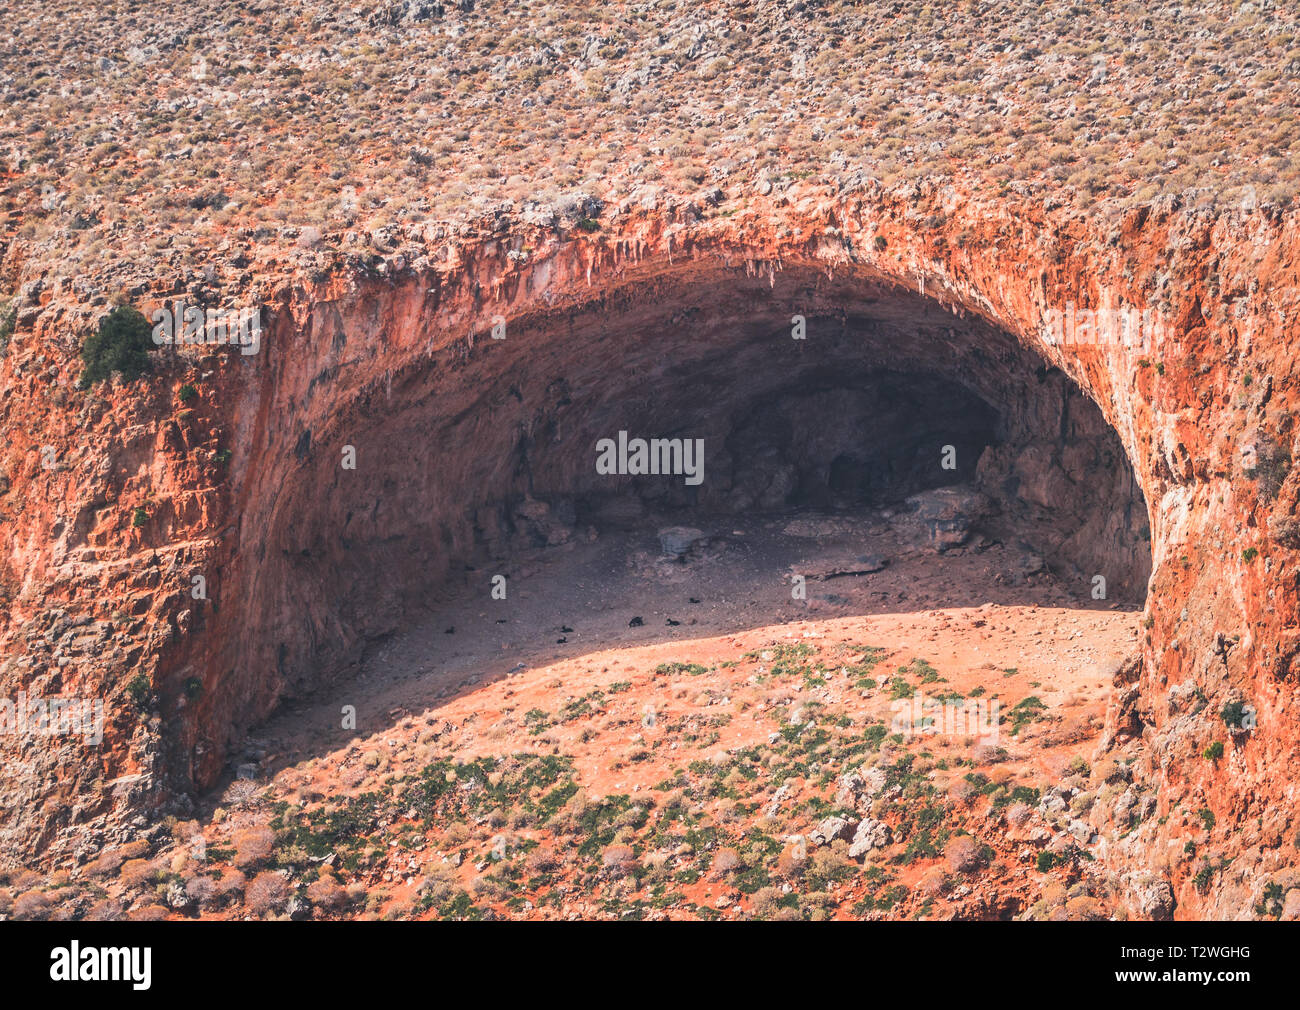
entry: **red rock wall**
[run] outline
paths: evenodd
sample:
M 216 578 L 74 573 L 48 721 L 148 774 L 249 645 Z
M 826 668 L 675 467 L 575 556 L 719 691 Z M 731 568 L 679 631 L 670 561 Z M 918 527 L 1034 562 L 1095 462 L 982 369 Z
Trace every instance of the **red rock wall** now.
M 110 725 L 99 749 L 3 737 L 3 850 L 13 858 L 91 848 L 182 788 L 213 783 L 231 740 L 288 693 L 345 673 L 363 635 L 384 631 L 411 601 L 372 572 L 412 561 L 410 541 L 385 542 L 384 530 L 408 522 L 412 494 L 431 519 L 415 560 L 433 572 L 472 546 L 472 526 L 449 520 L 491 506 L 491 491 L 513 480 L 517 457 L 443 453 L 436 468 L 413 464 L 386 486 L 357 488 L 334 453 L 357 432 L 382 432 L 393 405 L 456 422 L 455 432 L 510 449 L 485 407 L 510 377 L 481 364 L 502 348 L 484 344 L 494 314 L 506 317 L 511 340 L 540 340 L 530 376 L 544 376 L 546 355 L 564 358 L 563 333 L 605 312 L 631 318 L 647 304 L 671 304 L 685 289 L 737 277 L 825 276 L 827 302 L 854 285 L 914 292 L 961 317 L 1012 333 L 1093 397 L 1125 448 L 1149 506 L 1154 566 L 1135 709 L 1142 731 L 1140 774 L 1158 787 L 1164 826 L 1148 820 L 1113 857 L 1149 867 L 1188 810 L 1213 809 L 1221 836 L 1248 851 L 1233 867 L 1271 866 L 1294 837 L 1297 616 L 1295 508 L 1300 479 L 1280 463 L 1262 472 L 1257 460 L 1294 457 L 1296 222 L 1264 209 L 1213 217 L 1167 204 L 1110 221 L 1088 219 L 1064 206 L 918 189 L 843 201 L 820 189 L 758 202 L 734 216 L 710 218 L 695 205 L 605 207 L 596 231 L 496 222 L 496 231 L 431 242 L 377 269 L 341 262 L 321 274 L 268 268 L 253 291 L 270 323 L 260 355 L 183 356 L 137 384 L 84 394 L 73 390 L 88 314 L 60 292 L 40 292 L 24 310 L 0 378 L 3 383 L 0 525 L 0 688 L 104 696 Z M 1068 305 L 1159 311 L 1170 329 L 1151 349 L 1053 344 L 1044 330 L 1049 312 Z M 1244 697 L 1259 711 L 1256 730 L 1235 740 L 1217 765 L 1198 756 L 1225 729 L 1217 714 L 1228 697 Z M 1184 912 L 1231 900 L 1228 874 L 1200 896 L 1184 866 L 1167 869 Z M 143 674 L 158 702 L 142 717 L 128 701 L 127 684 Z M 330 586 L 368 577 L 370 596 L 339 599 Z M 177 408 L 174 390 L 188 380 L 203 392 L 190 411 Z M 190 576 L 206 574 L 211 601 L 190 599 Z M 409 443 L 384 446 L 390 476 Z M 1188 707 L 1175 689 L 1190 682 L 1203 699 Z M 59 466 L 42 469 L 41 446 L 55 445 Z M 457 382 L 474 367 L 487 385 Z M 420 430 L 408 413 L 403 435 Z M 149 517 L 132 526 L 136 505 Z

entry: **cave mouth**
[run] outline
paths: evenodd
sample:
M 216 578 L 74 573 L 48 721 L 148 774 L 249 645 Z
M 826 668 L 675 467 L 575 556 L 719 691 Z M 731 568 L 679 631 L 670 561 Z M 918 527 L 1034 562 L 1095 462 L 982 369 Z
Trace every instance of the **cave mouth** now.
M 936 555 L 1001 542 L 1031 554 L 1082 601 L 1093 597 L 1100 576 L 1108 606 L 1141 604 L 1152 566 L 1147 507 L 1118 435 L 1077 384 L 1011 335 L 975 316 L 959 317 L 931 300 L 886 284 L 791 270 L 761 279 L 736 270 L 693 271 L 687 265 L 561 310 L 540 307 L 509 319 L 507 339 L 467 341 L 387 376 L 312 433 L 295 475 L 297 508 L 270 535 L 282 548 L 269 556 L 260 585 L 275 587 L 280 627 L 266 629 L 288 689 L 309 688 L 330 666 L 327 657 L 395 633 L 419 613 L 468 598 L 490 600 L 492 574 L 510 574 L 524 552 L 557 548 L 613 530 L 640 530 L 651 544 L 663 526 L 700 526 L 725 516 L 851 512 L 910 516 Z M 600 469 L 600 447 L 623 439 L 703 447 L 701 474 L 640 472 L 635 464 Z M 364 480 L 338 468 L 336 445 L 356 446 Z
M 937 553 L 1010 544 L 1028 571 L 1054 575 L 1081 596 L 1097 599 L 1095 577 L 1104 579 L 1102 599 L 1135 605 L 1143 600 L 1147 573 L 1141 568 L 1145 510 L 1115 438 L 1096 409 L 1065 377 L 1042 366 L 1031 375 L 1042 399 L 1027 425 L 1021 402 L 991 404 L 955 378 L 941 373 L 872 368 L 847 361 L 790 373 L 783 382 L 753 397 L 730 400 L 723 388 L 693 391 L 722 417 L 711 438 L 693 438 L 691 426 L 669 427 L 663 438 L 635 426 L 655 428 L 632 410 L 611 415 L 618 432 L 598 441 L 610 462 L 581 477 L 569 494 L 525 495 L 504 520 L 517 545 L 539 548 L 567 543 L 571 537 L 658 530 L 665 555 L 684 561 L 707 547 L 691 548 L 692 530 L 706 546 L 713 530 L 786 515 L 888 519 L 900 539 Z M 1135 496 L 1117 513 L 1101 492 L 1117 478 Z M 1100 554 L 1084 530 L 1110 532 L 1114 553 Z M 1006 577 L 1024 583 L 1023 571 Z
M 962 385 L 934 374 L 842 371 L 835 374 L 819 371 L 798 377 L 751 403 L 737 406 L 715 461 L 711 455 L 702 468 L 721 465 L 722 493 L 686 482 L 642 482 L 631 491 L 649 507 L 667 510 L 706 506 L 736 514 L 806 508 L 835 509 L 876 509 L 897 505 L 923 490 L 975 481 L 980 454 L 998 441 L 998 412 Z M 604 510 L 601 491 L 578 497 L 577 517 L 599 520 Z

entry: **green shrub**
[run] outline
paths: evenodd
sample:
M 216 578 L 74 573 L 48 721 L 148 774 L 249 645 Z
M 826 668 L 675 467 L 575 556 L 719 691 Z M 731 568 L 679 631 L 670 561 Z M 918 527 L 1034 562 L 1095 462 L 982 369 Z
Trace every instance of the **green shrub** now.
M 178 399 L 183 403 L 187 403 L 198 396 L 196 388 L 190 384 L 183 384 L 178 391 Z
M 15 326 L 17 311 L 17 305 L 13 302 L 0 303 L 0 359 L 5 356 Z
M 127 691 L 133 703 L 138 710 L 144 711 L 148 705 L 151 694 L 151 685 L 145 674 L 139 673 L 127 684 Z
M 683 662 L 659 663 L 653 672 L 657 676 L 675 676 L 684 674 L 692 676 L 697 676 L 707 673 L 707 668 L 699 664 Z
M 1276 918 L 1282 914 L 1284 903 L 1285 892 L 1281 884 L 1274 882 L 1266 885 L 1261 901 L 1255 907 L 1256 914 L 1262 916 L 1266 915 Z
M 896 676 L 891 682 L 890 699 L 894 701 L 908 699 L 913 697 L 915 693 L 915 688 L 907 681 L 900 676 Z
M 1011 711 L 1013 725 L 1011 731 L 1011 735 L 1017 735 L 1023 726 L 1040 718 L 1040 712 L 1046 709 L 1046 705 L 1036 696 L 1031 695 L 1024 698 L 1013 707 Z M 1001 719 L 1005 721 L 1005 715 Z
M 84 390 L 118 371 L 128 383 L 151 369 L 151 361 L 148 351 L 153 346 L 150 323 L 139 311 L 130 306 L 117 306 L 101 320 L 97 331 L 86 339 L 80 352 L 85 367 L 78 384 Z
M 1246 702 L 1240 700 L 1226 703 L 1221 712 L 1221 718 L 1230 729 L 1235 730 L 1252 727 L 1247 725 L 1247 718 L 1253 714 Z

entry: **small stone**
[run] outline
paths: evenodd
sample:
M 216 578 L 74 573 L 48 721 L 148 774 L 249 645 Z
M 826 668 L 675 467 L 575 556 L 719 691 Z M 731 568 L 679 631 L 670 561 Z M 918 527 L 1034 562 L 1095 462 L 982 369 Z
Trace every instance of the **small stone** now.
M 689 527 L 677 526 L 659 530 L 658 535 L 664 556 L 675 557 L 684 556 L 693 544 L 705 536 L 701 530 Z

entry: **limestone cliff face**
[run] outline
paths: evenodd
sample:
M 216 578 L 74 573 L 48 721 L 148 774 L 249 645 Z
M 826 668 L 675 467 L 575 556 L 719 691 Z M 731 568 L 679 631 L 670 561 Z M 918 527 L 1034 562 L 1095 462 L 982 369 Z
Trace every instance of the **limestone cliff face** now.
M 1166 202 L 1105 223 L 1056 205 L 922 187 L 841 198 L 828 190 L 796 188 L 727 216 L 681 201 L 603 207 L 596 227 L 496 219 L 480 231 L 369 262 L 264 274 L 250 291 L 267 325 L 259 355 L 159 351 L 156 373 L 128 386 L 76 392 L 76 349 L 87 319 L 64 293 L 34 290 L 1 370 L 4 446 L 0 464 L 0 687 L 4 696 L 68 694 L 106 699 L 105 740 L 90 750 L 73 738 L 1 737 L 4 820 L 0 846 L 11 859 L 89 851 L 220 775 L 234 740 L 285 696 L 345 675 L 368 639 L 397 627 L 404 614 L 455 590 L 452 562 L 498 551 L 512 496 L 558 494 L 588 465 L 557 450 L 604 423 L 692 409 L 672 398 L 685 373 L 764 386 L 766 372 L 742 330 L 786 332 L 795 313 L 814 321 L 805 359 L 826 339 L 841 357 L 959 374 L 987 398 L 1017 399 L 1009 362 L 1030 352 L 1068 375 L 1097 403 L 1127 455 L 1147 505 L 1153 564 L 1139 674 L 1118 686 L 1112 741 L 1140 740 L 1135 774 L 1158 789 L 1160 811 L 1111 851 L 1117 862 L 1156 867 L 1198 808 L 1213 810 L 1220 848 L 1238 859 L 1199 890 L 1182 867 L 1168 870 L 1181 914 L 1239 908 L 1252 873 L 1284 859 L 1295 834 L 1297 624 L 1295 439 L 1296 218 L 1262 209 L 1209 217 Z M 1148 347 L 1062 342 L 1051 335 L 1055 312 L 1129 309 L 1167 324 Z M 1234 700 L 1254 707 L 1256 728 L 1231 735 L 1219 713 Z M 1218 763 L 1200 755 L 1216 738 L 1228 744 Z M 194 575 L 205 577 L 208 600 L 192 597 Z M 347 445 L 356 449 L 357 470 L 339 466 Z M 176 399 L 182 382 L 200 391 L 189 404 Z

